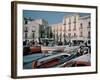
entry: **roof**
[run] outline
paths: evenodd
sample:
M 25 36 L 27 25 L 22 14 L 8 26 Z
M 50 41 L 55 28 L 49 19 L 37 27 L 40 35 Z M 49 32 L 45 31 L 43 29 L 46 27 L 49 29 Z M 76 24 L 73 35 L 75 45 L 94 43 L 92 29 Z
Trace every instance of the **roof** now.
M 84 16 L 83 16 L 78 19 L 83 19 L 81 20 L 91 18 L 91 16 L 90 15 Z

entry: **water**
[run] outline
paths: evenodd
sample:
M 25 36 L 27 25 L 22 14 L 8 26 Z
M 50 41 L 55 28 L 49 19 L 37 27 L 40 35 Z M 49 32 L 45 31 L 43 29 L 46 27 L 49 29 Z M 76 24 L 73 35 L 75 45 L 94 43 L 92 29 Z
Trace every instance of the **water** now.
M 43 53 L 37 53 L 35 54 L 34 52 L 33 54 L 30 55 L 25 55 L 25 56 L 23 56 L 23 69 L 32 69 L 32 62 L 33 60 L 36 60 L 41 58 L 46 57 L 46 55 L 44 55 Z M 75 57 L 75 55 L 72 55 L 73 56 L 67 57 L 66 59 L 61 59 L 60 63 L 62 63 L 68 60 L 73 59 Z M 72 54 L 75 54 L 76 53 L 76 50 L 73 51 L 71 51 Z M 47 55 L 47 56 L 51 56 L 51 55 Z M 52 54 L 52 55 L 54 55 Z M 58 52 L 57 52 L 58 53 Z
M 44 54 L 40 53 L 36 53 L 36 54 L 27 55 L 23 56 L 23 68 L 26 69 L 32 69 L 32 61 L 35 60 L 39 59 L 40 58 L 44 57 Z
M 33 62 L 31 61 L 36 60 L 43 57 L 45 55 L 41 53 L 37 53 L 35 54 L 34 54 L 23 56 L 23 61 L 24 63 Z

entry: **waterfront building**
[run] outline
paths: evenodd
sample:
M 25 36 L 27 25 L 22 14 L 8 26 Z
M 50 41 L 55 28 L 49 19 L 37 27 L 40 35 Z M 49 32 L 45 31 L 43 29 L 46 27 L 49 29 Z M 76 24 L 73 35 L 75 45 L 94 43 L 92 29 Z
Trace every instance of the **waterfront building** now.
M 32 18 L 28 19 L 25 18 L 24 21 L 23 34 L 23 39 L 26 40 L 32 41 L 31 40 L 39 41 L 45 38 L 47 38 L 47 31 L 46 30 L 48 26 L 48 22 L 46 20 L 42 19 L 30 19 Z
M 43 41 L 47 40 L 52 41 L 56 44 L 59 44 L 66 45 L 71 43 L 78 44 L 85 42 L 86 42 L 90 43 L 91 33 L 91 16 L 89 15 L 84 16 L 80 16 L 80 14 L 78 13 L 73 13 L 75 14 L 65 15 L 63 18 L 62 22 L 53 24 L 48 24 L 48 22 L 46 20 L 42 19 L 38 19 L 24 18 L 24 22 L 23 33 L 24 34 L 23 37 L 24 40 L 35 40 L 39 42 L 39 41 Z
M 71 42 L 75 39 L 76 41 L 78 36 L 79 22 L 79 14 L 75 13 L 77 14 L 73 14 L 66 16 L 65 15 L 63 21 L 64 29 L 64 33 L 65 37 L 64 35 L 64 41 Z
M 49 25 L 51 28 L 54 40 L 56 43 L 60 41 L 62 41 L 63 31 L 63 23 L 56 23 L 58 24 L 53 24 Z
M 88 42 L 89 43 L 90 43 L 91 35 L 91 16 L 89 14 L 88 16 L 84 16 L 79 18 L 79 22 L 80 20 L 79 25 L 79 32 L 78 30 L 79 34 L 79 39 L 81 39 Z
M 52 29 L 53 35 L 56 37 L 54 37 L 56 42 L 59 42 L 60 41 L 64 43 L 62 44 L 66 44 L 70 42 L 70 43 L 85 42 L 89 42 L 90 44 L 90 39 L 91 35 L 90 37 L 91 31 L 91 16 L 90 15 L 84 16 L 80 16 L 80 14 L 78 13 L 74 13 L 76 14 L 66 15 L 65 15 L 61 23 L 53 24 L 50 25 Z

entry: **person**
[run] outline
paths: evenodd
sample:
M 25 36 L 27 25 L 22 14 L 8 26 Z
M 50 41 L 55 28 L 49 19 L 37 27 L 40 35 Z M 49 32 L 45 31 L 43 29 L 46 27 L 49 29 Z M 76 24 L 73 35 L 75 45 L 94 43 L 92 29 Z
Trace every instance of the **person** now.
M 85 42 L 85 46 L 87 46 L 87 42 Z
M 83 54 L 83 50 L 81 46 L 80 46 L 77 51 L 77 56 L 81 56 Z
M 46 42 L 46 46 L 48 46 L 49 42 L 47 40 Z
M 80 47 L 77 51 L 77 56 L 80 56 L 81 55 L 81 51 Z
M 25 46 L 26 45 L 26 41 L 23 41 L 23 45 Z
M 34 46 L 35 43 L 33 39 L 32 43 Z

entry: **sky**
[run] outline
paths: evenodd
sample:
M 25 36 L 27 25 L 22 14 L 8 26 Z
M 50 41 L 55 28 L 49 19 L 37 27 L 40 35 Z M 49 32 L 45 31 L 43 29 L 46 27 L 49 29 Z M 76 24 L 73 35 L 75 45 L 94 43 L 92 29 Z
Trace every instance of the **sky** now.
M 47 20 L 49 24 L 53 24 L 57 23 L 62 22 L 64 16 L 67 15 L 73 14 L 75 12 L 61 12 L 47 11 L 41 11 L 27 10 L 23 10 L 23 16 L 24 18 L 28 18 L 31 17 L 33 19 L 40 19 L 41 18 Z M 89 15 L 89 13 L 80 13 L 80 17 L 81 16 Z

